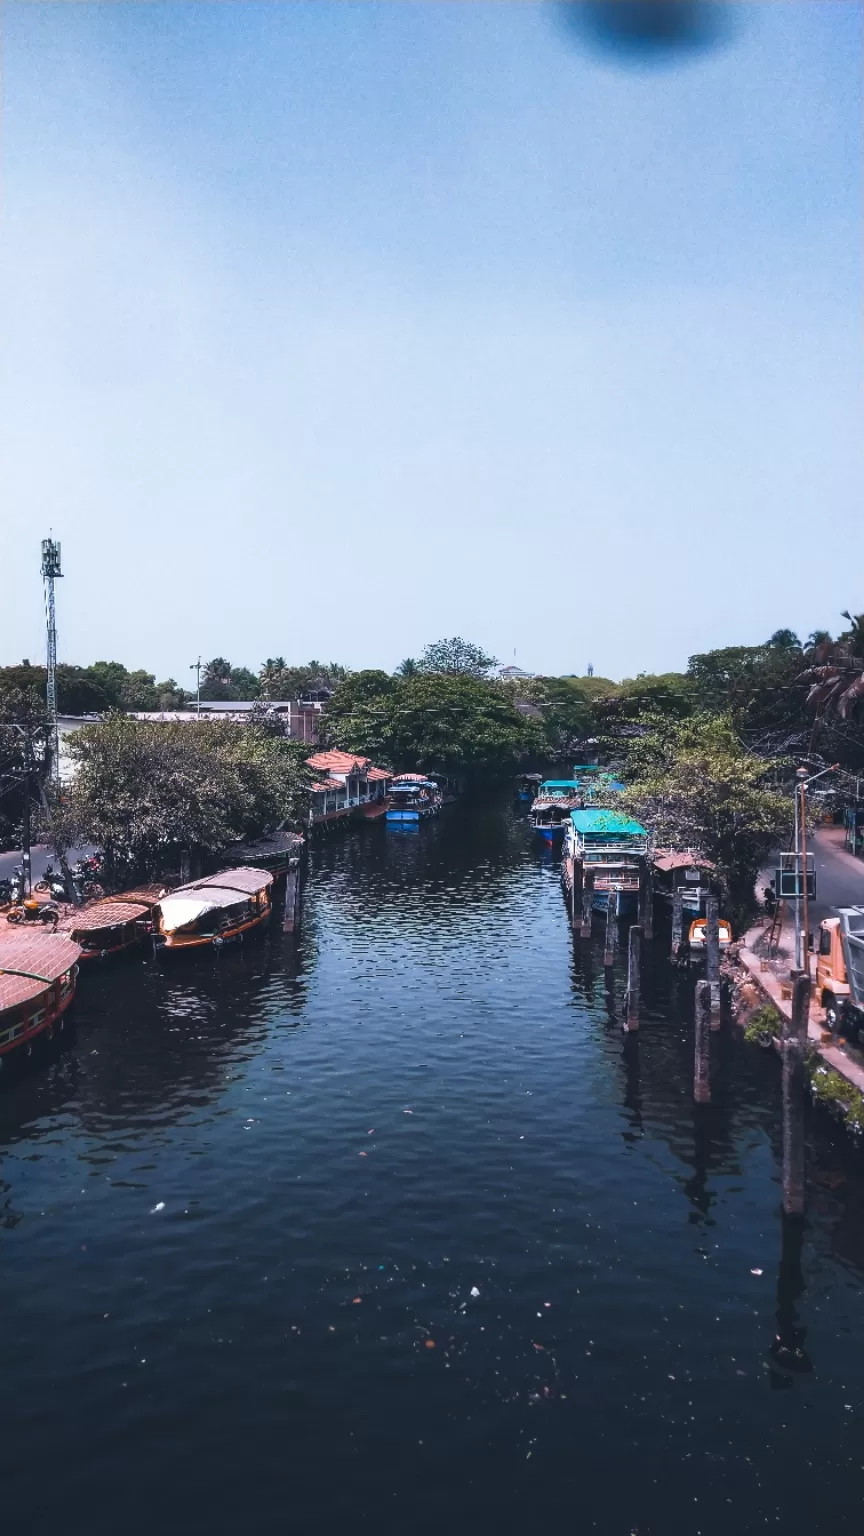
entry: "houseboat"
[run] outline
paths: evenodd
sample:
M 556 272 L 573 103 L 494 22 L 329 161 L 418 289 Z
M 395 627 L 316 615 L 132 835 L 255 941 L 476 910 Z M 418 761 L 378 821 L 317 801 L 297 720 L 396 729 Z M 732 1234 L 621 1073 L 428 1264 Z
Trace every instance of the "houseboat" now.
M 541 774 L 523 774 L 517 779 L 516 800 L 525 803 L 531 803 L 536 799 L 540 785 L 543 781 Z
M 535 832 L 546 840 L 551 842 L 564 837 L 569 816 L 573 809 L 582 805 L 582 797 L 578 780 L 546 780 L 541 782 L 531 808 L 529 822 Z
M 564 854 L 582 863 L 583 873 L 594 872 L 594 909 L 604 909 L 608 904 L 610 892 L 617 892 L 618 915 L 633 915 L 637 914 L 640 884 L 648 875 L 649 839 L 647 831 L 641 824 L 623 814 L 607 808 L 591 807 L 570 811 Z
M 387 824 L 416 823 L 438 814 L 441 802 L 439 786 L 432 780 L 420 774 L 403 774 L 394 779 L 390 789 L 386 814 Z
M 151 932 L 153 907 L 157 903 L 148 904 L 121 897 L 109 897 L 97 901 L 71 914 L 63 922 L 61 931 L 81 947 L 81 962 L 107 959 L 139 948 L 142 942 Z
M 260 931 L 270 919 L 273 876 L 267 871 L 249 867 L 240 867 L 201 878 L 177 888 L 162 899 L 157 910 L 153 937 L 156 948 L 188 953 L 240 942 Z
M 74 997 L 81 948 L 72 938 L 42 933 L 3 935 L 0 941 L 0 1066 L 14 1057 L 31 1055 L 34 1041 L 40 1038 L 52 1038 L 55 1028 L 63 1030 L 64 1016 Z
M 655 850 L 652 863 L 654 889 L 656 894 L 671 907 L 676 893 L 681 892 L 683 912 L 693 918 L 705 915 L 707 897 L 718 889 L 714 875 L 715 867 L 711 862 L 692 852 L 661 848 Z

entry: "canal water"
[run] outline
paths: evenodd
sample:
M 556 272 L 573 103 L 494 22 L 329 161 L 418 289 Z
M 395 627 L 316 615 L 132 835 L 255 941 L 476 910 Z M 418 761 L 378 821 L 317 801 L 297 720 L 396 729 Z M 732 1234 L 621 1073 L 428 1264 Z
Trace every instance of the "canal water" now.
M 660 946 L 647 958 L 641 1032 L 625 1041 L 618 1018 L 623 976 L 607 987 L 599 946 L 571 942 L 555 863 L 507 804 L 455 807 L 418 832 L 377 827 L 313 850 L 299 942 L 274 932 L 244 953 L 201 963 L 133 962 L 81 978 L 75 1039 L 65 1052 L 0 1089 L 3 1530 L 221 1533 L 566 1531 L 696 1533 L 857 1530 L 864 1483 L 864 1182 L 860 1158 L 827 1121 L 809 1120 L 810 1212 L 803 1232 L 779 1218 L 779 1075 L 775 1060 L 725 1034 L 716 1043 L 714 1103 L 694 1109 L 689 987 L 671 975 Z

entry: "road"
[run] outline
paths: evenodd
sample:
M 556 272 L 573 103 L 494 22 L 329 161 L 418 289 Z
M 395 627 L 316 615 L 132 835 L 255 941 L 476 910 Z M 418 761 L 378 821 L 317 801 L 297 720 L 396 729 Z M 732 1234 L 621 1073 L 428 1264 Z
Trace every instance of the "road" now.
M 31 861 L 32 877 L 34 881 L 40 878 L 48 862 L 52 863 L 56 870 L 58 866 L 58 860 L 52 849 L 45 845 L 34 845 L 31 851 Z M 21 852 L 14 850 L 0 854 L 0 878 L 11 878 L 13 870 L 21 864 Z M 69 850 L 68 856 L 70 864 L 93 851 L 91 846 Z

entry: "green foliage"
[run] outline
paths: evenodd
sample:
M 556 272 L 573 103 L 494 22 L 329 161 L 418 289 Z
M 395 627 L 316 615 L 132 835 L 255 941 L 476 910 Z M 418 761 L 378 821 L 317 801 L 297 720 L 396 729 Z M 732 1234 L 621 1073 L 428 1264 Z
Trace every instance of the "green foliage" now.
M 301 698 L 312 692 L 321 692 L 334 688 L 348 676 L 347 669 L 336 662 L 324 664 L 314 659 L 305 665 L 289 666 L 283 657 L 267 658 L 260 671 L 259 678 L 260 697 L 274 700 L 287 700 Z
M 204 664 L 202 671 L 202 681 L 200 695 L 202 700 L 230 702 L 240 700 L 253 700 L 258 697 L 261 685 L 259 677 L 248 669 L 243 667 L 233 667 L 225 657 L 216 657 Z
M 69 740 L 69 750 L 77 768 L 64 811 L 66 841 L 90 840 L 102 846 L 118 865 L 131 872 L 155 872 L 171 863 L 180 847 L 209 852 L 221 851 L 238 839 L 258 836 L 290 820 L 304 817 L 309 776 L 301 746 L 251 725 L 205 720 L 194 723 L 144 722 L 112 714 L 102 722 L 81 728 Z
M 418 672 L 428 674 L 468 675 L 477 678 L 485 678 L 497 664 L 496 658 L 484 652 L 481 647 L 458 637 L 441 640 L 425 647 L 416 665 Z
M 767 783 L 775 764 L 751 753 L 742 745 L 729 715 L 715 716 L 702 713 L 680 722 L 657 716 L 645 722 L 643 732 L 631 742 L 627 763 L 628 788 L 623 798 L 628 810 L 652 829 L 659 844 L 694 849 L 714 862 L 735 898 L 749 898 L 761 862 L 788 832 L 792 814 L 792 800 L 779 794 Z
M 762 1045 L 770 1044 L 773 1039 L 780 1035 L 782 1027 L 782 1018 L 777 1009 L 772 1004 L 765 1004 L 753 1013 L 744 1031 L 744 1038 L 748 1043 Z
M 337 689 L 326 710 L 326 728 L 335 746 L 361 753 L 397 770 L 504 772 L 548 751 L 542 723 L 521 714 L 505 685 L 470 675 L 433 673 L 394 679 L 380 672 L 355 674 Z
M 814 1055 L 808 1063 L 810 1086 L 815 1101 L 819 1102 L 834 1112 L 840 1112 L 844 1117 L 847 1125 L 859 1135 L 864 1129 L 864 1097 L 854 1084 L 837 1071 L 824 1065 L 818 1055 Z

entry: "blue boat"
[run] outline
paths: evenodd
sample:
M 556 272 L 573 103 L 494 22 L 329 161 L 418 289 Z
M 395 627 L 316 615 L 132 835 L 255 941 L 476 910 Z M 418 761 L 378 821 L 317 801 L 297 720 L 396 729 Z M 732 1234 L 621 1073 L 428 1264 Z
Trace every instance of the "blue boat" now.
M 529 820 L 533 830 L 547 841 L 554 842 L 564 837 L 568 818 L 572 810 L 583 803 L 578 781 L 574 779 L 563 780 L 546 780 L 541 783 L 531 809 Z
M 619 916 L 637 915 L 640 885 L 648 876 L 649 833 L 641 824 L 624 814 L 608 808 L 594 806 L 571 810 L 566 831 L 565 855 L 582 863 L 583 874 L 592 871 L 594 878 L 593 908 L 603 911 L 608 906 L 610 891 L 617 894 Z
M 542 780 L 542 774 L 522 774 L 517 783 L 516 797 L 519 802 L 532 803 L 537 796 Z
M 395 780 L 390 789 L 385 817 L 388 823 L 405 824 L 418 823 L 439 813 L 441 798 L 439 787 L 435 782 L 420 775 L 404 775 Z

